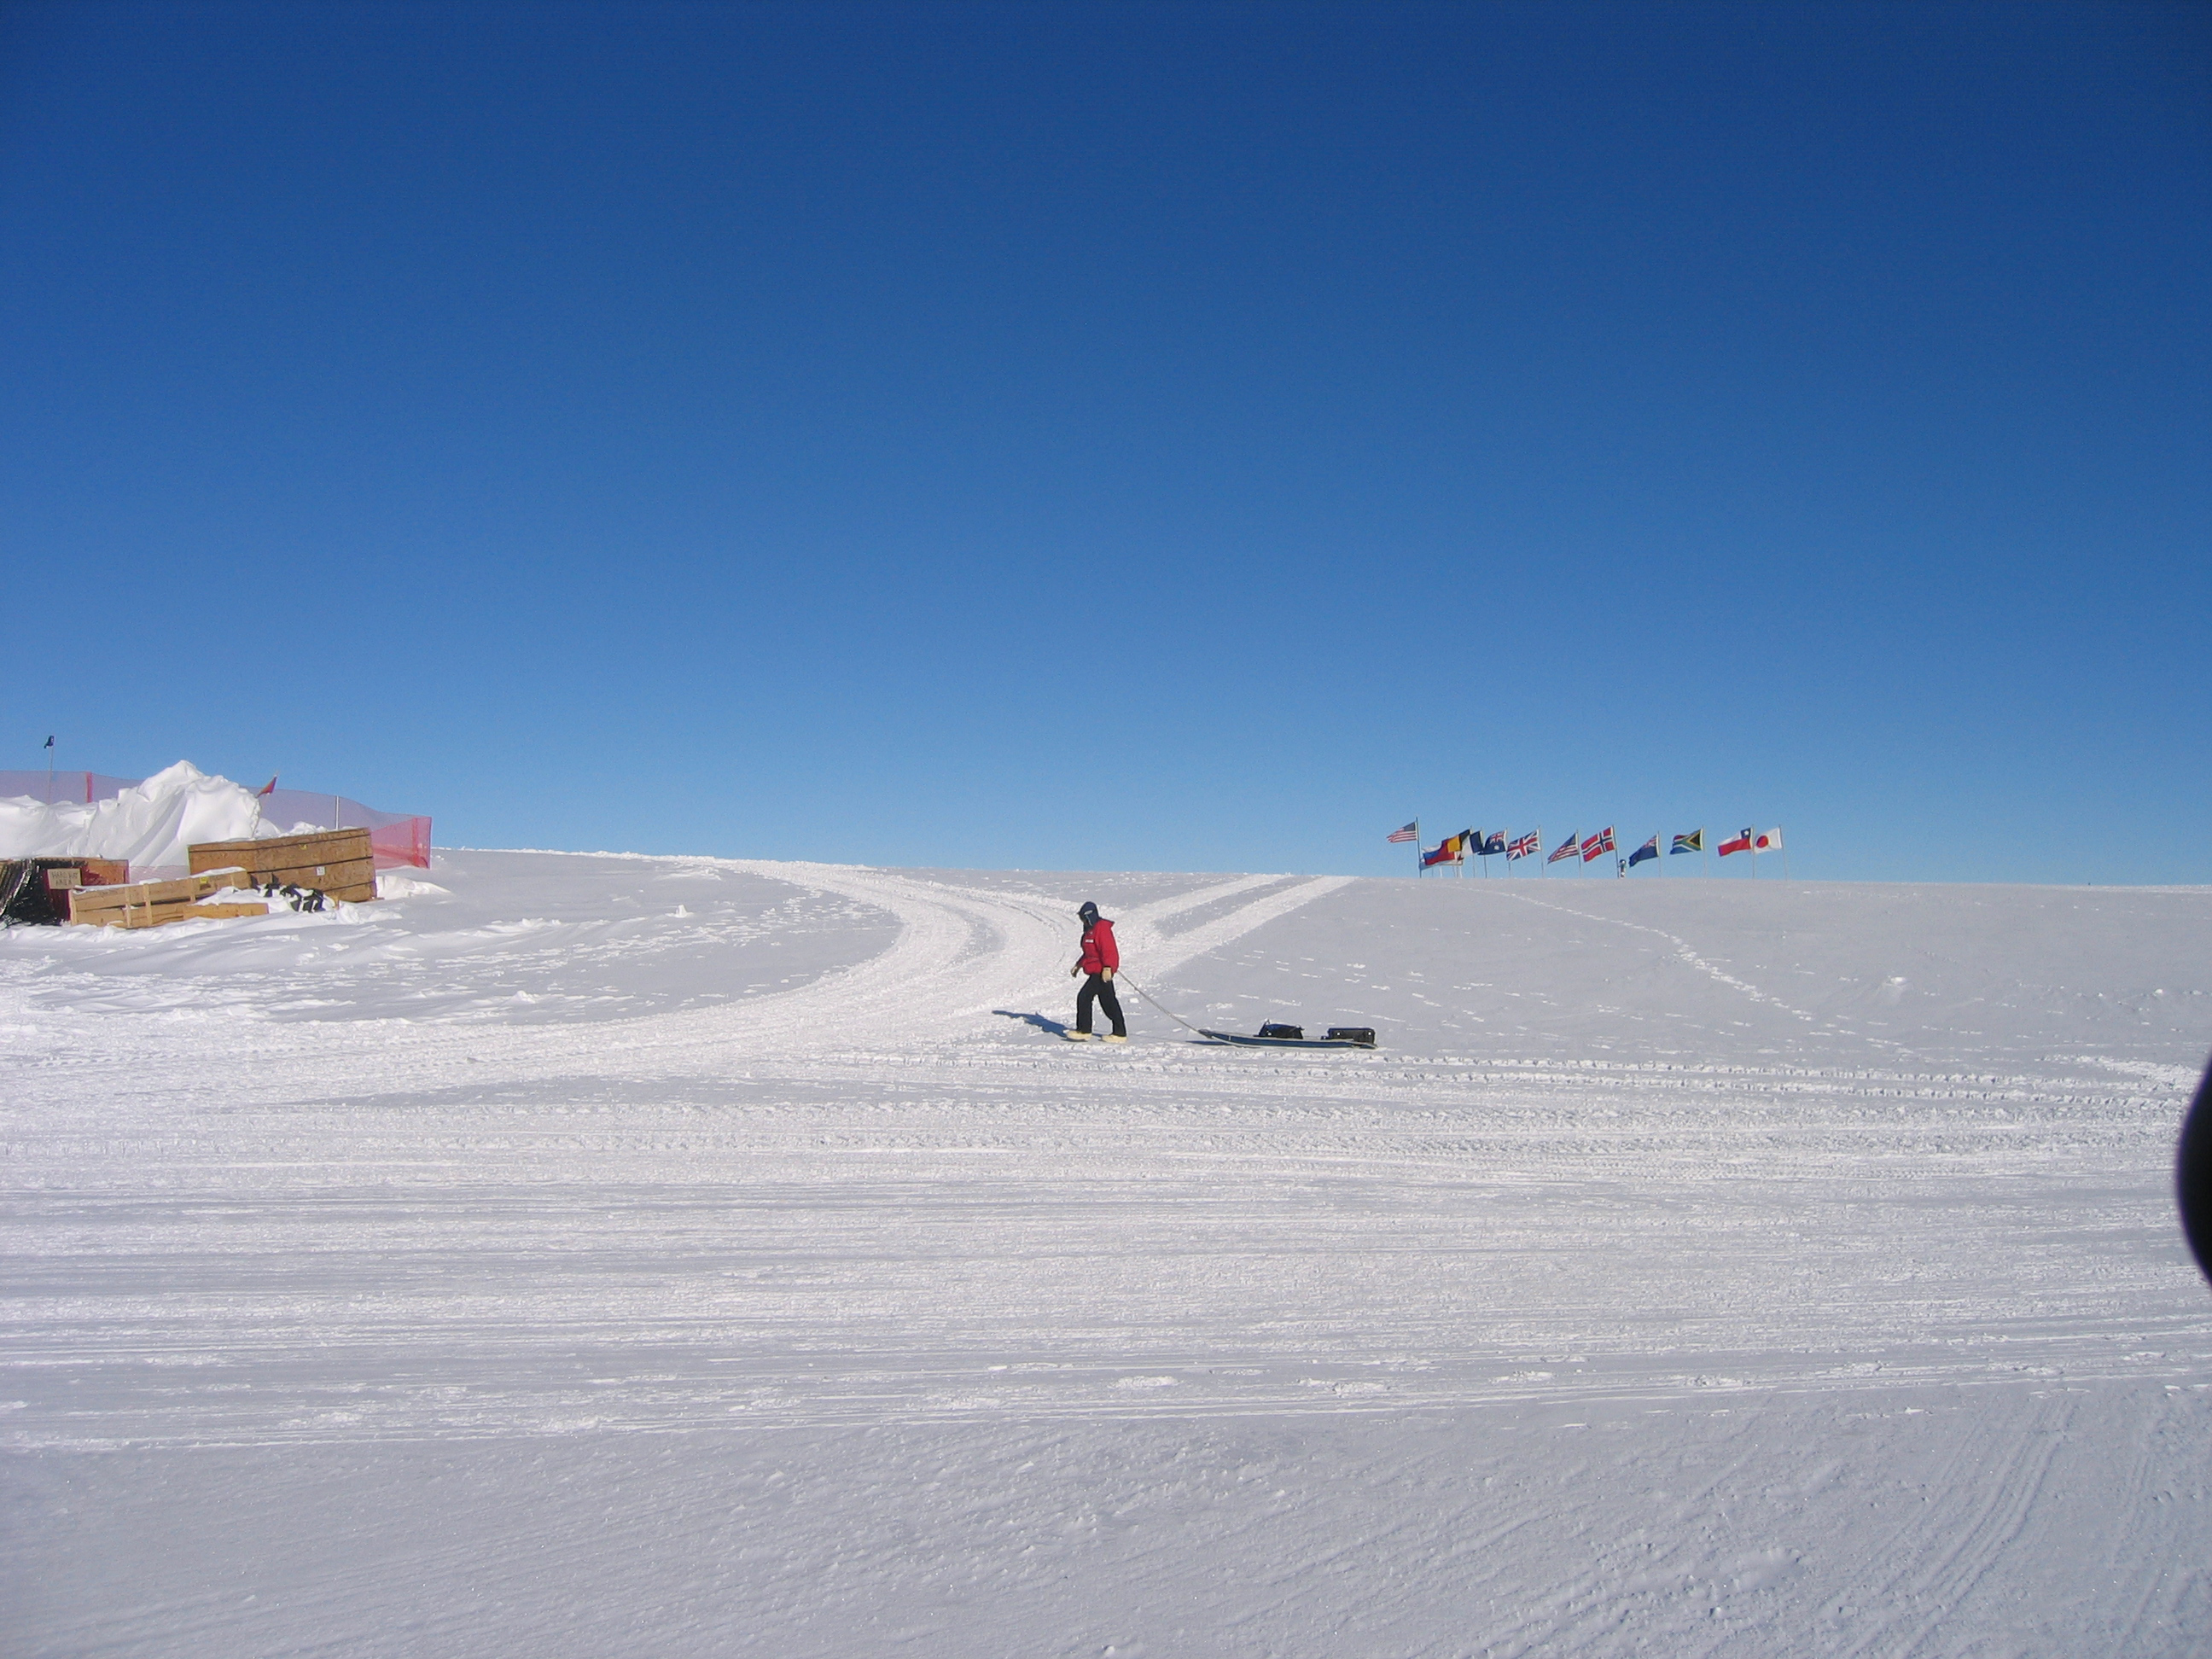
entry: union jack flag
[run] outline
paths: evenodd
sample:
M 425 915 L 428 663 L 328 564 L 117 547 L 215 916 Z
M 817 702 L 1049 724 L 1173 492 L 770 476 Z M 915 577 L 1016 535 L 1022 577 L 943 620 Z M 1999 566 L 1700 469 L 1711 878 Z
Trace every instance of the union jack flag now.
M 1603 854 L 1616 852 L 1613 828 L 1609 826 L 1600 832 L 1583 840 L 1579 846 L 1583 861 L 1589 862 Z
M 1416 841 L 1418 834 L 1418 819 L 1388 836 L 1387 842 L 1390 843 L 1403 843 Z
M 1508 845 L 1507 853 L 1509 861 L 1535 855 L 1541 850 L 1538 833 L 1530 832 L 1515 839 Z

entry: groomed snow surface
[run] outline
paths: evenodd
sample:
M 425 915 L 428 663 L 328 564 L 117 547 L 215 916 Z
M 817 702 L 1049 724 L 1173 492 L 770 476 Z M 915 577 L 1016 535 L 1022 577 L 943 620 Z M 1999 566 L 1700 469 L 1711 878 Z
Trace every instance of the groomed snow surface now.
M 2212 1297 L 2180 1245 L 2169 1194 L 2174 1132 L 2212 1032 L 2212 891 L 1826 885 L 1715 879 L 1451 881 L 924 872 L 700 860 L 453 852 L 372 907 L 145 931 L 21 929 L 0 940 L 0 1120 L 5 1146 L 2 1648 L 19 1655 L 2184 1655 L 2212 1647 Z M 1204 1047 L 1133 995 L 1127 1049 L 1062 1042 L 1080 898 L 1118 917 L 1129 974 L 1201 1024 L 1374 1024 L 1381 1051 L 1287 1053 Z

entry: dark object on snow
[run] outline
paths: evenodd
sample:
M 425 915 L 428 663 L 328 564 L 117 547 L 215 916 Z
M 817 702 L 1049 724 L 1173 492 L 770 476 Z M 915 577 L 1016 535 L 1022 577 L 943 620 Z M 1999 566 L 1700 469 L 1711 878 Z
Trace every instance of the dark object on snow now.
M 1328 1029 L 1326 1035 L 1328 1041 L 1349 1042 L 1356 1046 L 1372 1048 L 1377 1044 L 1374 1028 L 1362 1027 L 1332 1027 Z
M 320 890 L 272 881 L 258 890 L 271 901 L 285 902 L 295 912 L 321 913 L 327 908 L 327 896 Z
M 2202 1272 L 2212 1278 L 2212 1064 L 2209 1066 L 2185 1122 L 2178 1149 L 2176 1176 L 2177 1197 L 2184 1233 Z
M 1363 1042 L 1352 1036 L 1340 1036 L 1335 1029 L 1325 1038 L 1305 1038 L 1302 1027 L 1271 1023 L 1263 1025 L 1258 1035 L 1248 1036 L 1209 1030 L 1199 1030 L 1199 1036 L 1213 1042 L 1243 1047 L 1258 1047 L 1280 1048 L 1329 1049 L 1375 1047 L 1371 1033 L 1368 1032 L 1369 1041 Z M 1369 1028 L 1342 1028 L 1367 1033 Z
M 55 909 L 46 885 L 34 861 L 27 860 L 0 862 L 0 917 L 9 927 L 16 925 L 53 925 L 63 920 Z

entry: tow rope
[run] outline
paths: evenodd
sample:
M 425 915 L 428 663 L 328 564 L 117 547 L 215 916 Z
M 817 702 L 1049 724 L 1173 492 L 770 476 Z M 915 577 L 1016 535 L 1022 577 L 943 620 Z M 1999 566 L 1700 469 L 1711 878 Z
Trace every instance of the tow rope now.
M 1117 976 L 1157 1010 L 1195 1035 L 1204 1037 L 1210 1037 L 1211 1034 L 1194 1025 L 1161 1004 L 1135 981 L 1117 970 Z

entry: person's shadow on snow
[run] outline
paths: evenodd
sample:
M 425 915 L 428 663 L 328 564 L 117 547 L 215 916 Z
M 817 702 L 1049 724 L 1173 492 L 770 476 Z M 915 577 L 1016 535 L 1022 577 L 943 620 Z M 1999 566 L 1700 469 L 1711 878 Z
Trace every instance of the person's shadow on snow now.
M 1037 1012 L 1020 1012 L 1002 1009 L 994 1009 L 994 1014 L 1013 1019 L 1020 1020 L 1039 1029 L 1057 1036 L 1065 1034 L 1069 1028 L 1066 1024 Z

